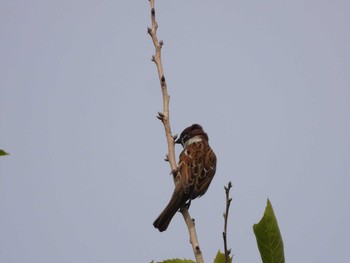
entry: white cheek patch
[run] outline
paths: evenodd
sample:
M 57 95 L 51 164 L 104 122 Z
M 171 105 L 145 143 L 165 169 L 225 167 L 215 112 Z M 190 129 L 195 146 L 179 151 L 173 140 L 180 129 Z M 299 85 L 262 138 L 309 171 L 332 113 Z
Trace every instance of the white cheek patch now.
M 190 139 L 185 143 L 185 147 L 187 147 L 189 145 L 197 142 L 201 142 L 202 140 L 203 139 L 199 136 L 196 136 Z

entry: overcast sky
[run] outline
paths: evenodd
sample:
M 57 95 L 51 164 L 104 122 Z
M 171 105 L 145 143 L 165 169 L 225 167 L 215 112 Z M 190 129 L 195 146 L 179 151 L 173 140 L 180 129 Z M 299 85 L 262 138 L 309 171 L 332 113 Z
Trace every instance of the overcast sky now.
M 194 259 L 186 228 L 181 215 L 177 214 L 166 232 L 160 233 L 151 225 L 167 203 L 173 190 L 169 164 L 163 161 L 167 150 L 163 127 L 155 117 L 162 108 L 162 99 L 155 65 L 150 60 L 155 51 L 146 27 L 151 26 L 149 1 L 97 0 L 45 1 L 1 0 L 0 16 L 0 147 L 12 155 L 0 158 L 0 263 L 45 263 L 146 262 L 176 257 Z M 189 124 L 198 123 L 203 126 L 218 157 L 217 173 L 206 195 L 192 203 L 190 213 L 195 219 L 200 243 L 206 262 L 211 262 L 219 249 L 223 249 L 222 235 L 225 200 L 224 187 L 230 180 L 233 184 L 228 239 L 236 263 L 261 262 L 252 227 L 262 216 L 268 197 L 271 201 L 283 236 L 286 262 L 347 262 L 349 248 L 350 186 L 350 48 L 350 2 L 343 0 L 246 1 L 156 0 L 156 12 L 159 25 L 158 37 L 164 40 L 163 61 L 170 96 L 171 126 L 174 133 L 179 133 Z M 182 149 L 176 145 L 177 157 Z

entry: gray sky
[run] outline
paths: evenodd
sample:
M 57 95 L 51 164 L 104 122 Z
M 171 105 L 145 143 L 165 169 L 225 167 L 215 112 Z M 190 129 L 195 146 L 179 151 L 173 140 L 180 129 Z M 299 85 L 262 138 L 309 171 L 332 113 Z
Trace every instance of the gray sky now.
M 186 227 L 180 214 L 176 215 L 167 231 L 161 234 L 151 224 L 169 200 L 173 189 L 169 166 L 163 159 L 167 150 L 162 124 L 154 117 L 162 108 L 161 94 L 155 66 L 150 59 L 155 50 L 146 29 L 151 25 L 149 1 L 39 1 L 2 0 L 0 14 L 0 146 L 12 155 L 0 158 L 0 263 L 40 262 L 146 262 L 174 257 L 193 258 Z M 348 258 L 348 239 L 350 231 L 346 224 L 350 216 L 349 194 L 350 152 L 350 100 L 349 1 L 300 1 L 218 1 L 188 0 L 184 1 L 156 1 L 159 38 L 164 40 L 163 60 L 171 101 L 171 121 L 173 132 L 178 133 L 192 123 L 201 123 L 209 135 L 211 144 L 218 157 L 217 174 L 207 194 L 192 203 L 190 213 L 196 219 L 198 234 L 206 262 L 211 262 L 218 249 L 223 249 L 222 239 L 224 200 L 223 186 L 232 181 L 233 185 L 228 240 L 234 254 L 234 262 L 261 262 L 251 226 L 260 220 L 268 197 L 272 202 L 284 241 L 286 262 L 345 262 Z

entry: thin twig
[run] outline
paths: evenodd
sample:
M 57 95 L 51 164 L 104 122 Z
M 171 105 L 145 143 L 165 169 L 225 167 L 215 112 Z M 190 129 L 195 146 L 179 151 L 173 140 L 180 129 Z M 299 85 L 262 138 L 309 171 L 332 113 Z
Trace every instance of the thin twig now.
M 164 126 L 168 147 L 168 152 L 166 156 L 165 160 L 169 162 L 172 171 L 174 175 L 174 182 L 176 185 L 177 177 L 176 178 L 177 171 L 177 166 L 176 162 L 174 144 L 176 137 L 172 135 L 170 126 L 169 109 L 169 97 L 167 89 L 167 85 L 163 69 L 161 57 L 161 50 L 163 46 L 163 41 L 159 41 L 156 32 L 157 34 L 158 25 L 155 16 L 155 9 L 154 0 L 149 0 L 151 8 L 151 15 L 152 27 L 148 29 L 148 33 L 151 37 L 154 45 L 156 54 L 152 57 L 152 61 L 156 64 L 163 97 L 163 112 L 159 112 L 157 118 L 161 120 Z M 186 207 L 182 207 L 180 210 L 183 216 L 189 231 L 190 240 L 197 263 L 202 263 L 204 262 L 203 258 L 196 233 L 195 225 Z
M 230 189 L 232 188 L 232 184 L 233 183 L 229 182 L 227 188 L 226 186 L 224 187 L 226 196 L 226 207 L 224 215 L 224 232 L 222 233 L 224 242 L 225 258 L 225 263 L 229 263 L 229 256 L 231 252 L 231 249 L 228 250 L 227 245 L 227 225 L 229 212 L 229 208 L 232 200 L 229 196 Z

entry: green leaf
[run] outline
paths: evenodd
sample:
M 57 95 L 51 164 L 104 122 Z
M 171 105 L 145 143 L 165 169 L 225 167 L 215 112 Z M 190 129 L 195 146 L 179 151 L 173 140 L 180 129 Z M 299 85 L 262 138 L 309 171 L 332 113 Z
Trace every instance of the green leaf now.
M 257 243 L 263 263 L 285 263 L 284 253 L 283 242 L 278 225 L 271 203 L 268 198 L 266 208 L 264 214 L 262 218 L 258 224 L 254 224 L 253 228 L 257 241 Z
M 5 151 L 0 149 L 0 156 L 9 155 L 9 153 L 5 152 Z
M 225 263 L 225 254 L 221 252 L 219 251 L 221 250 L 219 250 L 215 258 L 214 263 Z M 232 257 L 229 256 L 228 261 L 228 263 L 231 263 L 232 261 Z

